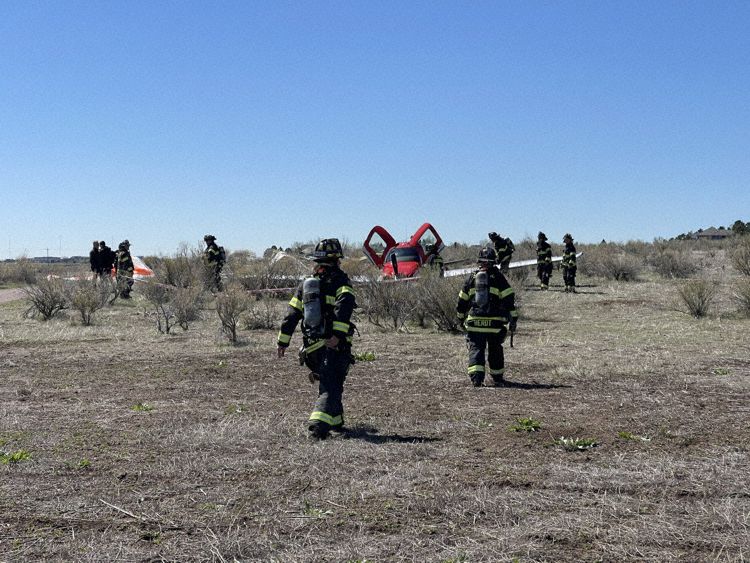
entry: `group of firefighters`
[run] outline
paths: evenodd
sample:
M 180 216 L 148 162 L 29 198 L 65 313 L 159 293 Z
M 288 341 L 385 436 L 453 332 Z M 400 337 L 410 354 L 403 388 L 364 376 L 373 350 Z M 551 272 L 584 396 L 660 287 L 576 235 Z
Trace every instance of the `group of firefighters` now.
M 350 349 L 355 328 L 350 317 L 356 307 L 354 292 L 349 277 L 339 266 L 344 253 L 338 238 L 322 239 L 316 246 L 313 255 L 315 266 L 311 276 L 300 283 L 290 301 L 277 338 L 277 358 L 283 358 L 297 326 L 301 322 L 303 343 L 299 353 L 300 364 L 310 369 L 310 381 L 318 383 L 318 396 L 308 422 L 308 429 L 311 439 L 325 440 L 331 432 L 340 432 L 344 429 L 343 388 L 350 365 L 355 362 Z M 468 375 L 474 387 L 483 387 L 487 370 L 495 388 L 506 386 L 503 345 L 508 333 L 515 333 L 518 319 L 514 291 L 505 277 L 514 248 L 511 240 L 489 232 L 492 245 L 481 249 L 477 260 L 478 268 L 468 275 L 459 293 L 456 309 L 457 318 L 465 329 L 469 355 Z M 537 266 L 542 290 L 548 289 L 552 265 L 551 249 L 543 232 L 539 232 Z M 564 240 L 566 247 L 562 262 L 566 291 L 575 291 L 576 253 L 571 234 L 566 234 Z
M 134 263 L 130 251 L 130 242 L 126 239 L 119 244 L 116 252 L 106 245 L 106 241 L 93 241 L 93 247 L 89 255 L 91 271 L 93 272 L 95 279 L 109 279 L 113 270 L 116 274 L 117 290 L 120 297 L 124 299 L 129 299 L 133 284 Z
M 104 241 L 93 241 L 93 247 L 89 254 L 90 267 L 95 279 L 109 279 L 114 271 L 119 296 L 124 299 L 129 299 L 131 294 L 134 281 L 134 263 L 130 250 L 130 242 L 126 239 L 119 244 L 117 252 L 112 251 Z M 207 286 L 212 291 L 222 291 L 221 273 L 226 260 L 225 249 L 217 244 L 215 235 L 208 234 L 203 237 L 206 245 L 203 255 L 204 262 L 208 269 L 208 275 Z
M 354 293 L 349 277 L 339 266 L 344 253 L 338 238 L 322 239 L 316 246 L 313 255 L 315 266 L 311 276 L 301 282 L 288 305 L 288 309 L 277 338 L 277 358 L 283 358 L 296 328 L 301 321 L 303 344 L 299 353 L 300 364 L 309 368 L 311 382 L 318 382 L 318 396 L 308 422 L 309 435 L 314 439 L 323 440 L 333 431 L 341 431 L 345 425 L 342 398 L 344 382 L 350 366 L 354 361 L 351 351 L 352 338 L 355 330 L 351 317 L 356 306 Z M 456 308 L 457 318 L 466 331 L 466 340 L 469 353 L 468 374 L 474 387 L 483 387 L 487 370 L 495 388 L 506 386 L 503 345 L 509 331 L 515 333 L 518 319 L 514 291 L 505 277 L 515 248 L 511 240 L 492 232 L 488 234 L 491 244 L 481 249 L 477 261 L 478 268 L 468 275 L 459 293 Z M 90 256 L 91 268 L 96 277 L 106 277 L 115 269 L 120 297 L 129 298 L 133 283 L 134 267 L 129 240 L 119 243 L 116 254 L 102 241 L 95 241 Z M 208 234 L 203 237 L 206 247 L 202 256 L 209 269 L 209 286 L 212 291 L 222 291 L 221 274 L 226 258 L 223 247 L 217 245 L 215 236 Z M 552 251 L 545 234 L 539 231 L 537 246 L 537 270 L 541 290 L 547 290 L 552 269 Z M 563 239 L 565 246 L 562 263 L 565 292 L 575 292 L 576 252 L 571 234 L 566 234 Z M 435 259 L 442 269 L 442 259 L 434 251 Z

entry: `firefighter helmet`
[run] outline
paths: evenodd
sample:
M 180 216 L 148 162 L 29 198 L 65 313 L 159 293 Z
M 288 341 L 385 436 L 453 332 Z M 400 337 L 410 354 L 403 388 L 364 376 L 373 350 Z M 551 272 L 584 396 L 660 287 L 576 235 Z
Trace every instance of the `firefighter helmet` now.
M 573 240 L 573 238 L 571 234 L 570 233 L 566 233 L 563 238 L 563 242 L 567 242 L 568 240 L 572 242 Z
M 497 258 L 496 252 L 493 248 L 489 247 L 485 247 L 480 250 L 478 258 L 478 263 L 495 263 Z
M 543 241 L 547 240 L 547 236 L 542 232 L 540 231 L 538 234 L 538 240 Z
M 216 238 L 214 235 L 210 234 L 206 234 L 205 236 L 204 234 L 203 240 L 206 242 L 211 242 L 216 240 Z
M 488 238 L 493 242 L 500 237 L 499 236 L 496 232 L 491 232 L 489 233 L 488 234 Z
M 330 263 L 335 262 L 343 257 L 343 253 L 341 245 L 337 238 L 332 238 L 328 239 L 322 239 L 316 246 L 313 255 L 313 260 L 316 262 Z

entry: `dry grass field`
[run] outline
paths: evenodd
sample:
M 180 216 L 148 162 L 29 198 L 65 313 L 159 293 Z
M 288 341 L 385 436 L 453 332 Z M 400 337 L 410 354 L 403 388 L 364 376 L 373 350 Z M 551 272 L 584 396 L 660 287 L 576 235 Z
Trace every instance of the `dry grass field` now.
M 97 312 L 92 326 L 80 326 L 74 316 L 43 322 L 22 317 L 22 300 L 0 305 L 0 561 L 50 560 L 71 561 L 746 561 L 750 556 L 750 321 L 734 312 L 727 276 L 718 272 L 719 303 L 710 317 L 698 320 L 674 310 L 678 281 L 609 282 L 583 278 L 579 295 L 564 294 L 556 271 L 552 291 L 542 293 L 529 286 L 518 291 L 522 314 L 513 350 L 505 346 L 510 387 L 475 389 L 468 383 L 464 337 L 415 328 L 406 333 L 384 333 L 362 321 L 354 352 L 374 352 L 373 361 L 359 361 L 349 373 L 344 396 L 348 431 L 323 442 L 308 442 L 304 425 L 316 395 L 294 353 L 279 361 L 275 356 L 275 331 L 240 331 L 241 344 L 232 347 L 219 334 L 219 321 L 211 307 L 186 331 L 160 335 L 144 311 L 142 296 Z

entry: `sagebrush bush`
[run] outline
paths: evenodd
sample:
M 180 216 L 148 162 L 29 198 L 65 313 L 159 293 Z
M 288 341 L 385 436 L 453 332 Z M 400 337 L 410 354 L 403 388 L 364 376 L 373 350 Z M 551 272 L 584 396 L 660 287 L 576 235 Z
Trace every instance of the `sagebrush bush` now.
M 689 281 L 685 283 L 678 288 L 678 294 L 682 303 L 686 308 L 688 313 L 697 319 L 707 315 L 711 307 L 717 292 L 717 285 L 707 280 L 699 279 Z
M 578 270 L 584 274 L 612 280 L 625 281 L 636 281 L 643 268 L 645 260 L 637 256 L 625 252 L 615 245 L 609 244 L 603 244 L 586 251 L 586 260 L 582 260 Z
M 416 282 L 412 282 L 413 287 L 408 289 L 415 293 L 416 305 L 416 317 L 424 327 L 424 320 L 430 320 L 439 331 L 457 332 L 461 330 L 456 314 L 457 297 L 464 280 L 460 276 L 449 278 L 441 278 L 434 272 L 424 272 Z
M 241 317 L 249 307 L 251 297 L 247 293 L 240 285 L 230 285 L 225 291 L 218 294 L 216 298 L 216 310 L 221 322 L 221 329 L 224 335 L 233 343 L 237 343 L 237 327 Z
M 32 285 L 36 283 L 37 279 L 37 266 L 32 262 L 25 258 L 19 258 L 12 262 L 0 263 L 0 284 L 23 284 Z
M 150 280 L 141 285 L 141 293 L 152 306 L 155 314 L 157 330 L 161 333 L 165 333 L 169 334 L 171 329 L 176 321 L 174 313 L 170 304 L 175 287 L 152 280 Z
M 689 251 L 666 248 L 667 249 L 657 249 L 649 255 L 649 262 L 656 273 L 665 278 L 689 278 L 697 272 L 699 267 Z
M 95 312 L 104 307 L 110 298 L 110 291 L 111 285 L 105 281 L 99 285 L 95 281 L 83 280 L 76 283 L 70 290 L 70 304 L 71 308 L 79 313 L 82 324 L 86 326 L 90 325 Z
M 413 287 L 414 281 L 405 281 L 388 280 L 380 282 L 376 281 L 367 282 L 358 287 L 357 296 L 357 302 L 362 312 L 372 324 L 385 330 L 399 330 L 405 328 L 406 321 L 413 317 L 418 305 L 417 295 Z
M 736 281 L 733 290 L 733 297 L 738 304 L 742 313 L 750 317 L 750 277 L 746 278 L 742 278 Z
M 203 307 L 205 294 L 202 288 L 197 286 L 182 288 L 175 288 L 172 292 L 170 302 L 170 306 L 178 325 L 184 330 L 188 330 L 189 323 L 201 318 L 200 314 Z
M 739 272 L 745 276 L 750 276 L 750 236 L 743 236 L 731 255 L 734 268 Z
M 70 304 L 69 294 L 62 279 L 41 279 L 36 285 L 27 286 L 24 290 L 29 307 L 24 314 L 28 317 L 33 317 L 39 315 L 46 321 L 54 317 L 63 310 L 69 308 Z
M 289 300 L 281 300 L 269 295 L 265 295 L 255 299 L 251 299 L 244 317 L 244 327 L 248 330 L 269 329 L 273 329 L 278 327 L 286 312 L 286 306 Z

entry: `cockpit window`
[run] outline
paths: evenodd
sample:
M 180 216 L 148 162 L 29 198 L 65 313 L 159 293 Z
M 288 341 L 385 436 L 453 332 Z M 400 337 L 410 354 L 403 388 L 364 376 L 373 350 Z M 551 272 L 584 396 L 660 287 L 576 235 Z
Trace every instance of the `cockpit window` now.
M 394 248 L 389 251 L 385 259 L 386 262 L 390 262 L 394 255 L 396 258 L 397 262 L 416 262 L 421 263 L 421 259 L 419 253 L 415 247 L 409 247 L 405 248 Z

